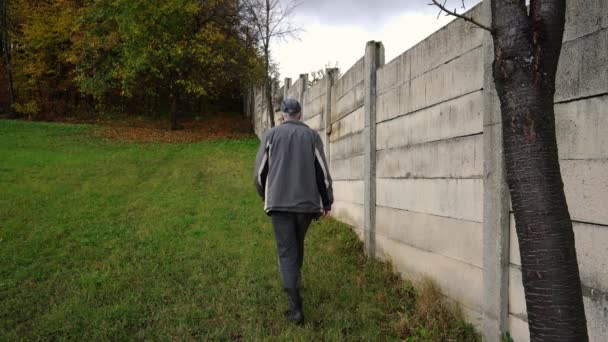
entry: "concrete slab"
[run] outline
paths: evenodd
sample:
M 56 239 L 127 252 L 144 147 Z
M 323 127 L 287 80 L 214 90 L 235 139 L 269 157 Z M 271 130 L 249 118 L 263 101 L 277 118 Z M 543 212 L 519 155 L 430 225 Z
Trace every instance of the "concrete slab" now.
M 340 98 L 349 91 L 357 84 L 363 80 L 364 70 L 364 55 L 347 71 L 343 75 L 340 79 L 335 81 L 332 90 L 332 99 L 338 100 Z
M 365 91 L 364 82 L 360 81 L 349 90 L 341 97 L 334 100 L 331 111 L 331 119 L 332 123 L 340 119 L 356 110 L 364 105 L 364 99 Z
M 509 313 L 522 320 L 527 321 L 527 311 L 521 270 L 518 268 L 511 266 L 509 269 Z
M 608 159 L 608 95 L 601 96 L 555 105 L 558 146 L 561 159 Z
M 604 94 L 608 92 L 608 54 L 608 48 L 599 48 L 602 47 L 608 47 L 608 29 L 603 29 L 599 31 L 567 43 L 563 45 L 557 74 L 555 102 L 559 102 L 568 101 L 600 94 Z
M 340 201 L 335 201 L 332 210 L 331 216 L 337 219 L 358 229 L 362 229 L 363 223 L 363 205 Z
M 595 342 L 608 341 L 608 293 L 599 293 L 591 295 L 594 297 L 588 296 L 584 296 L 583 299 L 586 314 L 589 337 L 589 341 Z
M 323 113 L 326 102 L 326 100 L 325 95 L 322 95 L 317 98 L 311 101 L 307 102 L 305 102 L 303 109 L 304 118 L 312 117 Z
M 517 342 L 529 342 L 530 340 L 528 323 L 512 315 L 509 315 L 509 332 L 513 340 Z
M 608 3 L 604 0 L 588 0 L 584 1 L 574 1 L 566 2 L 567 7 L 566 14 L 566 25 L 564 35 L 564 41 L 570 41 L 600 30 L 602 28 L 608 27 Z
M 400 115 L 400 91 L 398 87 L 396 87 L 391 89 L 384 92 L 377 97 L 377 121 L 383 121 L 387 119 L 396 117 Z
M 332 129 L 330 137 L 330 141 L 334 142 L 348 135 L 358 132 L 362 131 L 364 128 L 364 116 L 365 112 L 364 107 L 360 107 L 353 112 L 332 124 Z
M 379 95 L 391 89 L 393 89 L 399 84 L 399 80 L 398 76 L 400 72 L 401 64 L 401 58 L 396 58 L 383 66 L 377 70 L 377 94 Z
M 363 154 L 355 157 L 346 159 L 334 160 L 332 159 L 330 163 L 330 173 L 334 181 L 341 180 L 362 180 L 363 176 L 364 164 L 363 166 L 364 158 Z
M 482 291 L 482 272 L 480 268 L 449 258 L 433 253 L 428 252 L 409 246 L 400 243 L 380 235 L 377 235 L 376 241 L 377 255 L 386 260 L 390 260 L 396 269 L 408 277 L 418 280 L 424 277 L 429 277 L 437 283 L 445 295 L 459 302 L 476 311 L 481 312 L 481 305 L 479 293 Z
M 325 95 L 326 89 L 326 78 L 323 78 L 315 83 L 309 88 L 307 90 L 304 97 L 304 101 L 305 103 L 309 103 L 319 98 L 320 96 Z
M 604 225 L 608 225 L 608 212 L 606 205 L 608 202 L 608 159 L 602 159 L 600 160 L 562 160 L 560 163 L 567 201 L 572 219 L 580 222 L 595 223 Z
M 362 180 L 359 181 L 351 180 L 347 181 L 334 181 L 333 183 L 334 197 L 335 201 L 346 202 L 363 205 L 363 188 L 364 184 Z
M 289 88 L 287 94 L 289 98 L 291 98 L 295 99 L 299 101 L 301 96 L 302 82 L 302 78 L 298 78 Z
M 353 157 L 358 156 L 363 154 L 363 150 L 362 131 L 354 134 L 347 136 L 337 141 L 333 141 L 330 145 L 330 155 L 332 160 L 344 159 Z
M 471 93 L 475 91 L 483 89 L 483 49 L 477 48 L 453 60 L 419 76 L 411 79 L 409 83 L 405 83 L 401 88 L 400 101 L 400 113 L 404 114 L 427 107 Z
M 477 135 L 414 145 L 408 147 L 382 150 L 377 152 L 377 176 L 381 178 L 481 178 L 483 174 L 483 135 Z
M 377 207 L 376 226 L 376 233 L 399 242 L 430 252 L 434 253 L 482 268 L 483 263 L 482 256 L 482 228 L 481 223 L 454 219 L 382 207 Z
M 388 121 L 379 123 L 377 127 L 377 146 L 378 150 L 404 146 L 474 134 L 483 132 L 483 92 L 479 91 L 474 93 L 410 114 Z
M 304 118 L 304 123 L 314 130 L 318 131 L 323 130 L 324 122 L 323 123 L 323 118 L 321 114 L 317 114 L 311 117 Z
M 468 52 L 483 44 L 483 37 L 484 31 L 475 27 L 475 26 L 462 20 L 454 20 L 406 52 L 401 58 L 408 56 L 407 63 L 411 65 L 411 77 L 416 77 Z M 476 6 L 466 13 L 474 18 L 479 19 L 482 15 L 481 6 Z M 405 80 L 407 75 L 402 75 L 400 79 Z M 453 38 L 458 36 L 458 40 Z
M 479 179 L 377 179 L 377 205 L 428 214 L 477 222 L 482 222 L 483 206 L 483 180 Z
M 608 293 L 608 227 L 575 223 L 574 227 L 579 268 L 582 283 L 586 286 L 592 288 Z M 608 315 L 606 318 L 608 324 Z

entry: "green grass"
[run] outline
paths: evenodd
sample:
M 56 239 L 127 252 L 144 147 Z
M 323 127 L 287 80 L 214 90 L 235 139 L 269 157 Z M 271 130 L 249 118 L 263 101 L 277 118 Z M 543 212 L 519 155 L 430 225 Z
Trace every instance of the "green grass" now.
M 0 121 L 0 340 L 328 340 L 385 340 L 406 339 L 416 341 L 453 339 L 465 341 L 477 338 L 472 328 L 445 310 L 438 310 L 439 318 L 427 317 L 434 302 L 393 274 L 390 266 L 363 257 L 359 240 L 346 226 L 332 220 L 313 224 L 307 238 L 303 293 L 307 323 L 304 327 L 295 327 L 283 322 L 281 315 L 287 304 L 280 286 L 272 229 L 252 186 L 252 165 L 258 141 L 252 139 L 186 144 L 133 144 L 110 142 L 90 138 L 87 134 L 94 126 L 70 125 Z M 423 308 L 416 301 L 426 297 Z

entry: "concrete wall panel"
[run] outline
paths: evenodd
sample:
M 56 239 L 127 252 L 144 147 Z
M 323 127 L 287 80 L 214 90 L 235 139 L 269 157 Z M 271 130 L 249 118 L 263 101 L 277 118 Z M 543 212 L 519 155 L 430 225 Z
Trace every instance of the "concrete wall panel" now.
M 556 82 L 556 88 L 555 102 L 567 101 L 595 95 L 608 93 L 608 29 L 602 29 L 602 30 L 579 39 L 564 44 L 561 53 Z
M 346 202 L 363 205 L 363 187 L 364 185 L 362 180 L 352 180 L 348 181 L 334 181 L 333 184 L 334 197 L 335 201 Z
M 304 123 L 314 130 L 319 131 L 323 129 L 324 123 L 323 118 L 321 114 L 318 114 L 311 117 L 306 118 L 304 119 Z
M 377 205 L 392 208 L 405 210 L 477 222 L 482 222 L 483 206 L 483 181 L 479 179 L 377 179 Z
M 607 208 L 608 198 L 608 159 L 601 160 L 562 160 L 560 163 L 567 200 L 572 219 L 576 221 L 608 225 L 608 212 Z
M 391 148 L 469 135 L 483 132 L 482 107 L 482 91 L 474 93 L 410 114 L 388 121 L 379 123 L 377 127 L 377 150 Z
M 330 173 L 334 181 L 339 180 L 363 180 L 364 161 L 364 157 L 365 156 L 361 155 L 347 159 L 331 160 L 330 165 Z
M 288 92 L 288 96 L 289 98 L 293 98 L 299 101 L 300 99 L 300 94 L 302 87 L 302 80 L 303 79 L 299 78 L 289 87 Z
M 589 296 L 584 296 L 583 299 L 586 314 L 589 337 L 590 342 L 601 342 L 608 341 L 608 293 L 598 293 L 597 295 Z
M 304 119 L 312 117 L 318 115 L 323 114 L 324 109 L 326 101 L 325 95 L 322 95 L 317 98 L 309 102 L 305 102 L 305 107 L 304 105 L 303 111 Z
M 400 87 L 401 91 L 400 98 L 400 113 L 405 114 L 413 111 L 418 110 L 480 90 L 483 88 L 483 65 L 482 61 L 483 53 L 483 49 L 477 48 L 454 60 L 440 66 L 411 80 Z
M 586 0 L 584 1 L 569 1 L 565 3 L 567 4 L 566 19 L 567 23 L 564 34 L 564 41 L 570 41 L 574 39 L 579 38 L 604 28 L 608 28 L 608 2 L 604 0 Z
M 377 176 L 381 178 L 481 178 L 483 171 L 483 136 L 479 134 L 465 137 L 439 141 L 402 148 L 382 150 L 377 152 Z
M 509 269 L 509 313 L 522 320 L 527 322 L 527 311 L 523 285 L 522 280 L 522 274 L 520 269 L 516 267 L 512 266 Z
M 398 86 L 400 81 L 398 77 L 400 73 L 401 63 L 401 58 L 398 57 L 383 66 L 377 70 L 377 83 L 376 88 L 377 94 L 381 95 L 385 92 Z
M 325 95 L 326 89 L 326 84 L 327 78 L 323 78 L 315 82 L 310 88 L 309 87 L 305 93 L 304 99 L 305 103 L 309 103 L 319 98 L 320 96 Z
M 360 229 L 363 225 L 363 205 L 351 203 L 349 202 L 335 201 L 332 210 L 332 217 L 352 226 Z
M 529 332 L 528 323 L 512 315 L 509 315 L 509 332 L 514 341 L 519 342 L 529 342 L 530 340 Z
M 364 57 L 361 57 L 349 70 L 345 72 L 343 76 L 338 80 L 336 80 L 332 88 L 332 98 L 335 101 L 341 98 L 357 84 L 363 81 L 364 67 L 365 63 L 364 61 Z
M 343 159 L 349 158 L 361 155 L 363 154 L 363 148 L 362 133 L 360 132 L 345 137 L 337 141 L 332 142 L 330 145 L 330 155 L 332 160 Z
M 483 30 L 478 29 L 474 26 L 461 20 L 455 20 L 439 30 L 415 46 L 399 57 L 412 67 L 402 70 L 409 73 L 401 76 L 402 80 L 408 79 L 406 77 L 414 78 L 445 63 L 465 54 L 470 51 L 483 44 Z M 474 18 L 479 18 L 481 14 L 481 6 L 476 6 L 466 13 Z
M 346 92 L 341 98 L 337 99 L 331 109 L 331 122 L 333 123 L 351 113 L 364 105 L 364 99 L 365 89 L 363 81 L 361 81 L 352 87 L 353 88 Z
M 400 109 L 400 88 L 396 87 L 385 92 L 377 97 L 377 115 L 376 120 L 381 121 L 399 116 L 401 114 Z
M 572 102 L 555 105 L 558 143 L 560 158 L 565 159 L 608 159 L 608 95 L 601 96 Z
M 481 268 L 483 264 L 482 257 L 482 223 L 454 219 L 382 207 L 377 207 L 376 233 L 390 239 L 430 252 L 445 256 Z
M 480 268 L 449 258 L 433 253 L 428 252 L 406 245 L 379 235 L 376 240 L 378 256 L 386 260 L 390 260 L 398 271 L 402 272 L 409 278 L 420 279 L 424 277 L 429 277 L 435 280 L 444 294 L 470 309 L 480 312 L 481 303 L 479 294 L 482 290 L 482 271 Z
M 343 118 L 333 123 L 330 137 L 330 141 L 334 142 L 348 135 L 362 131 L 364 128 L 364 116 L 365 114 L 364 107 L 361 107 L 356 110 Z

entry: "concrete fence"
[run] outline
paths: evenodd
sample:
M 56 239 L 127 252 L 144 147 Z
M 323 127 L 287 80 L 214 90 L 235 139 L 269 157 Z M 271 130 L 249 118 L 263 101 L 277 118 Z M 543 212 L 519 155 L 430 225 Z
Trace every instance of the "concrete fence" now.
M 490 35 L 461 20 L 456 20 L 385 65 L 383 44 L 369 41 L 362 57 L 339 79 L 335 70 L 329 70 L 326 77 L 309 87 L 307 75 L 301 75 L 293 84 L 289 78 L 275 93 L 275 110 L 283 97 L 299 98 L 303 106 L 304 121 L 323 137 L 334 182 L 335 201 L 333 216 L 351 226 L 364 242 L 368 255 L 392 261 L 397 270 L 410 278 L 431 277 L 438 283 L 447 298 L 459 304 L 468 319 L 479 327 L 488 341 L 498 341 L 507 330 L 517 342 L 529 340 L 518 245 L 504 172 L 500 112 L 491 72 L 493 49 Z M 565 189 L 574 226 L 590 336 L 592 341 L 608 341 L 608 2 L 604 0 L 568 1 L 567 24 L 558 76 L 556 103 L 557 135 Z M 246 106 L 259 136 L 269 127 L 262 90 L 253 90 Z M 468 12 L 479 21 L 489 23 L 490 13 L 488 0 Z

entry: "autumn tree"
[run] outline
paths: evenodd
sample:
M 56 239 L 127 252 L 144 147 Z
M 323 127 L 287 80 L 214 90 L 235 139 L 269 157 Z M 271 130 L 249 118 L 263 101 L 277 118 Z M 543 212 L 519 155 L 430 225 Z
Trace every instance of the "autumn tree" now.
M 246 24 L 250 29 L 257 45 L 260 49 L 263 60 L 265 78 L 263 83 L 264 89 L 264 94 L 266 101 L 267 113 L 271 127 L 275 127 L 272 89 L 274 81 L 271 51 L 271 44 L 276 40 L 291 38 L 299 31 L 293 26 L 290 20 L 293 12 L 299 3 L 295 0 L 290 1 L 272 0 L 243 0 L 241 4 L 242 8 L 242 18 Z
M 76 25 L 82 5 L 81 1 L 75 0 L 51 0 L 42 2 L 27 0 L 11 0 L 12 6 L 11 18 L 14 28 L 12 43 L 13 47 L 11 54 L 11 69 L 13 73 L 14 85 L 18 100 L 15 105 L 16 111 L 34 119 L 41 113 L 48 114 L 53 113 L 62 114 L 71 106 L 75 106 L 79 99 L 77 95 L 77 85 L 73 78 L 74 67 L 73 38 L 77 34 Z
M 105 0 L 1 0 L 0 5 L 0 51 L 2 55 L 2 80 L 6 79 L 6 70 L 10 71 L 8 79 L 12 81 L 16 102 L 13 106 L 19 114 L 33 119 L 56 115 L 61 116 L 76 113 L 101 113 L 116 112 L 121 114 L 154 115 L 158 113 L 169 114 L 172 129 L 178 127 L 177 112 L 202 108 L 208 103 L 221 100 L 238 102 L 242 84 L 251 83 L 261 78 L 261 57 L 255 45 L 249 44 L 243 33 L 244 27 L 239 0 L 177 0 L 155 1 Z
M 85 36 L 80 44 L 80 64 L 78 70 L 78 78 L 83 92 L 100 99 L 118 89 L 121 96 L 132 97 L 143 91 L 151 92 L 147 96 L 166 96 L 170 104 L 171 129 L 179 128 L 177 117 L 179 100 L 186 97 L 214 97 L 232 83 L 248 76 L 255 60 L 249 57 L 240 38 L 238 27 L 240 20 L 236 1 L 214 0 L 210 1 L 174 0 L 159 2 L 147 2 L 124 0 L 102 0 L 94 3 L 84 17 Z
M 492 24 L 489 28 L 467 16 L 446 8 L 446 3 L 432 0 L 444 12 L 464 19 L 491 32 L 494 45 L 493 76 L 501 107 L 504 154 L 508 186 L 510 191 L 521 255 L 522 272 L 531 341 L 587 341 L 588 337 L 576 251 L 574 234 L 563 185 L 558 157 L 554 105 L 554 96 L 556 88 L 556 75 L 565 25 L 566 0 L 531 0 L 528 8 L 525 0 L 491 0 Z

